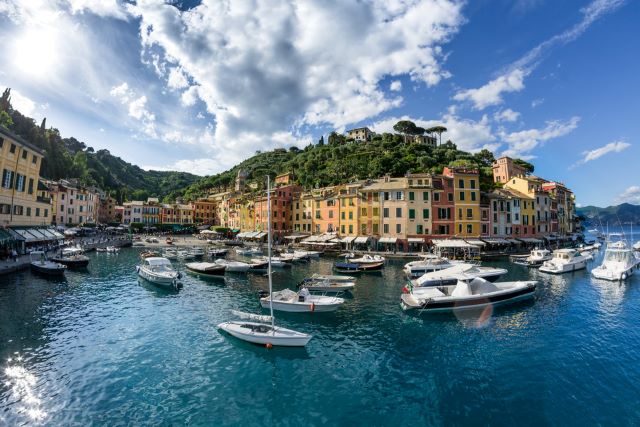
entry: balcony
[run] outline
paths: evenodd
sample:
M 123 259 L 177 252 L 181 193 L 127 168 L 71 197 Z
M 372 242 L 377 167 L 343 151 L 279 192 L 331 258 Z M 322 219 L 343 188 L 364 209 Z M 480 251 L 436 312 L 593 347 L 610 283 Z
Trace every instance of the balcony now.
M 38 203 L 51 204 L 51 198 L 38 196 L 37 195 L 36 200 Z

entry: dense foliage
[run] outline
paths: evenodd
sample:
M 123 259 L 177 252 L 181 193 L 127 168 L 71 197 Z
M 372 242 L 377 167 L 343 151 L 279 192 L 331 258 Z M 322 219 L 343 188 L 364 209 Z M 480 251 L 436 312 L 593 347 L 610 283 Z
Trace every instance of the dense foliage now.
M 354 142 L 335 132 L 329 135 L 327 145 L 322 138 L 317 144 L 307 146 L 303 150 L 293 147 L 288 150 L 278 149 L 268 152 L 258 152 L 253 156 L 225 172 L 204 178 L 181 192 L 172 193 L 170 197 L 183 196 L 187 199 L 193 199 L 210 191 L 223 191 L 232 186 L 238 171 L 243 170 L 247 172 L 249 181 L 254 180 L 261 187 L 267 174 L 273 177 L 278 174 L 292 171 L 298 184 L 308 189 L 344 183 L 361 179 L 378 178 L 388 173 L 394 176 L 402 176 L 408 172 L 417 173 L 427 172 L 440 174 L 445 166 L 465 166 L 479 168 L 481 176 L 481 188 L 486 191 L 494 188 L 492 166 L 494 154 L 487 150 L 482 150 L 474 154 L 458 150 L 455 144 L 449 141 L 435 148 L 421 143 L 405 143 L 403 135 L 387 133 L 374 136 L 370 142 Z M 410 124 L 402 123 L 401 127 L 405 132 L 414 130 Z
M 0 99 L 0 123 L 14 133 L 22 137 L 44 151 L 45 155 L 41 169 L 41 176 L 48 179 L 77 178 L 85 185 L 94 185 L 108 191 L 119 201 L 156 197 L 165 198 L 167 194 L 183 189 L 197 181 L 199 177 L 188 173 L 174 172 L 146 171 L 119 158 L 110 154 L 108 150 L 95 151 L 84 143 L 72 137 L 63 138 L 57 128 L 46 128 L 46 118 L 38 127 L 33 119 L 25 116 L 10 106 L 10 89 L 6 89 Z

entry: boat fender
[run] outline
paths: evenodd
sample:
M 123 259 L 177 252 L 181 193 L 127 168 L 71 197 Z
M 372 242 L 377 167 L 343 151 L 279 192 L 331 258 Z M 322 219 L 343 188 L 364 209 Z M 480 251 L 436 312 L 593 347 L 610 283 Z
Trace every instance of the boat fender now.
M 315 311 L 315 303 L 311 303 L 310 307 L 310 311 L 313 312 Z
M 626 280 L 627 276 L 626 272 L 625 274 L 624 272 L 621 276 L 622 280 Z

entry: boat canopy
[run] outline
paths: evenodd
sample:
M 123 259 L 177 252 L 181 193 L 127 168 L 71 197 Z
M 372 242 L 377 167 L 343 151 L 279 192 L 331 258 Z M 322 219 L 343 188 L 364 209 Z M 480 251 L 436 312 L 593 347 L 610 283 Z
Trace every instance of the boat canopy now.
M 145 259 L 145 263 L 148 265 L 152 266 L 171 265 L 171 263 L 168 259 L 161 257 L 149 257 Z

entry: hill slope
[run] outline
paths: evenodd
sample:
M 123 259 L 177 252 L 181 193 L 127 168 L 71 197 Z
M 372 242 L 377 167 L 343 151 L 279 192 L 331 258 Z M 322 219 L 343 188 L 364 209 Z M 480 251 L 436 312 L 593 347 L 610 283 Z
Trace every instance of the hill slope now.
M 604 208 L 593 206 L 588 206 L 576 209 L 577 214 L 585 217 L 586 222 L 594 225 L 607 224 L 612 225 L 627 224 L 631 223 L 636 224 L 640 224 L 640 205 L 633 205 L 628 203 L 624 203 L 619 205 L 611 206 Z
M 46 128 L 46 118 L 39 127 L 33 119 L 25 116 L 12 108 L 10 101 L 10 90 L 5 90 L 0 100 L 0 124 L 44 150 L 45 156 L 41 170 L 41 177 L 55 180 L 63 178 L 79 178 L 85 185 L 95 185 L 112 193 L 119 201 L 152 197 L 165 198 L 168 194 L 182 189 L 198 181 L 202 177 L 182 172 L 146 171 L 113 155 L 107 150 L 95 151 L 84 143 L 72 137 L 63 138 L 56 128 Z

